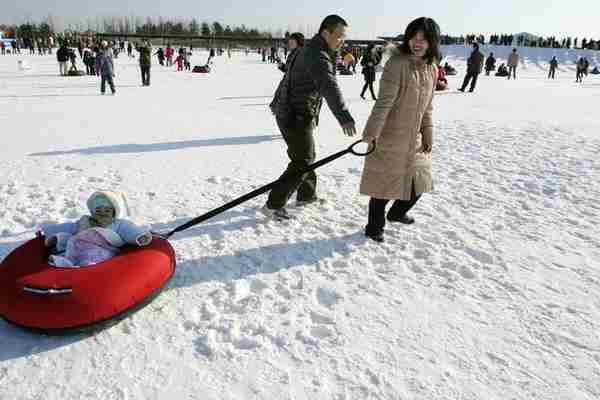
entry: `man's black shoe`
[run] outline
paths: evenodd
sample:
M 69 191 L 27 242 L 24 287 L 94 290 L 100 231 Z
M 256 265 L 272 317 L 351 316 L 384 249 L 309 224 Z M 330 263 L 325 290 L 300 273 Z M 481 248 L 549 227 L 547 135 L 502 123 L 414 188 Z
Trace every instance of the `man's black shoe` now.
M 380 243 L 384 242 L 384 238 L 383 231 L 378 232 L 376 233 L 365 230 L 365 235 L 371 239 L 375 241 Z
M 387 220 L 391 222 L 399 222 L 405 224 L 413 224 L 415 221 L 415 219 L 405 214 L 399 217 L 389 215 L 387 216 Z

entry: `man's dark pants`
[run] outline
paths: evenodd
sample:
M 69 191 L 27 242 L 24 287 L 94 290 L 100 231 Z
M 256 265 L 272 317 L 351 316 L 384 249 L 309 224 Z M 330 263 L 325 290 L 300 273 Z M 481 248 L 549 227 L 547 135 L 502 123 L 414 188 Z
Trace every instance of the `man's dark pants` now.
M 296 173 L 314 162 L 316 157 L 314 136 L 315 122 L 314 118 L 293 118 L 289 121 L 277 119 L 278 126 L 287 145 L 287 152 L 290 162 L 287 168 L 280 178 Z M 297 201 L 310 201 L 316 197 L 317 175 L 312 171 L 295 178 L 290 179 L 276 187 L 270 192 L 267 204 L 267 208 L 274 209 L 284 207 L 292 195 L 297 191 Z
M 142 84 L 146 86 L 150 86 L 150 66 L 140 66 L 141 70 Z
M 464 91 L 469 83 L 471 80 L 470 91 L 473 92 L 476 86 L 477 81 L 479 73 L 468 72 L 464 80 L 462 85 L 461 90 Z
M 115 93 L 115 87 L 113 77 L 112 75 L 102 75 L 101 78 L 101 93 L 104 94 L 106 89 L 106 83 L 108 83 L 110 87 L 112 93 Z

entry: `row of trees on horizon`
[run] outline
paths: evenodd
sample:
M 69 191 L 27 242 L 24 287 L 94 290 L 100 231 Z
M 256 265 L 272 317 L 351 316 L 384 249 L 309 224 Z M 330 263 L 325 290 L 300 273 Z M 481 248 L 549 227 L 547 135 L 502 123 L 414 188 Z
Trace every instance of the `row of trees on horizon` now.
M 150 35 L 227 36 L 245 38 L 278 38 L 286 36 L 293 31 L 298 31 L 307 36 L 311 35 L 317 30 L 317 26 L 310 26 L 282 29 L 262 30 L 244 25 L 230 25 L 215 21 L 211 23 L 206 21 L 200 22 L 195 18 L 178 18 L 148 17 L 144 18 L 135 16 L 125 17 L 99 17 L 83 19 L 67 23 L 62 19 L 50 15 L 39 22 L 25 22 L 21 24 L 0 24 L 0 29 L 4 34 L 4 38 L 40 39 L 45 40 L 50 36 L 69 36 L 69 33 L 84 34 L 105 33 L 119 35 L 135 34 Z M 540 38 L 521 43 L 514 42 L 514 45 L 519 45 L 545 47 L 571 47 L 571 38 L 565 38 L 558 42 L 554 36 L 547 40 Z M 442 44 L 458 44 L 478 42 L 482 44 L 486 43 L 484 35 L 470 35 L 455 37 L 443 34 Z M 513 45 L 513 35 L 491 35 L 489 39 L 490 43 Z M 599 48 L 600 41 L 589 40 L 583 39 L 581 48 Z M 578 45 L 575 37 L 574 48 Z M 506 42 L 505 38 L 512 38 Z
M 282 37 L 284 33 L 282 29 L 272 30 L 262 30 L 244 25 L 236 25 L 224 24 L 218 21 L 210 22 L 205 21 L 201 22 L 194 18 L 188 19 L 169 19 L 161 17 L 154 18 L 150 17 L 145 18 L 137 17 L 106 17 L 90 18 L 85 21 L 72 22 L 67 24 L 56 18 L 49 17 L 40 22 L 27 22 L 20 24 L 0 24 L 0 29 L 6 38 L 20 37 L 25 38 L 45 37 L 52 35 L 71 32 L 84 33 L 93 33 L 158 35 L 162 34 L 177 35 L 225 36 L 248 37 L 259 37 L 270 38 L 276 36 Z

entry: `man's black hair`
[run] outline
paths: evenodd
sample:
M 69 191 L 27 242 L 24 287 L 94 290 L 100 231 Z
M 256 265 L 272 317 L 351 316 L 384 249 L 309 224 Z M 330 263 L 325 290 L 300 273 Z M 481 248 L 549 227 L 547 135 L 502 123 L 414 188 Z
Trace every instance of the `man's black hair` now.
M 298 47 L 304 47 L 305 41 L 304 35 L 302 33 L 296 32 L 290 35 L 288 39 L 292 39 L 295 40 L 298 45 Z
M 341 17 L 337 15 L 328 15 L 322 22 L 319 29 L 319 34 L 326 30 L 330 32 L 334 32 L 336 28 L 340 25 L 347 27 L 348 25 L 346 21 Z

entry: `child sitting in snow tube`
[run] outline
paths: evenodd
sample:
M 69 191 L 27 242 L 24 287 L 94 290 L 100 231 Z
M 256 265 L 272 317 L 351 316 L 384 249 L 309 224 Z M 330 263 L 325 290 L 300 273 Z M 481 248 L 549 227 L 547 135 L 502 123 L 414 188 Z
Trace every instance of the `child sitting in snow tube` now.
M 67 74 L 67 76 L 84 76 L 85 74 L 85 72 L 80 70 L 78 70 L 75 68 L 70 68 Z
M 509 71 L 508 70 L 504 63 L 502 63 L 498 68 L 498 70 L 495 76 L 500 77 L 506 77 L 509 75 Z
M 205 65 L 203 66 L 195 66 L 192 71 L 192 72 L 197 73 L 209 73 L 210 71 L 210 67 L 209 65 Z
M 119 248 L 126 244 L 140 246 L 145 246 L 151 243 L 152 239 L 151 233 L 122 218 L 123 216 L 128 215 L 128 208 L 124 194 L 118 192 L 100 191 L 92 194 L 88 200 L 87 205 L 91 215 L 82 216 L 77 222 L 73 222 L 43 226 L 42 230 L 46 238 L 46 245 L 55 249 L 55 254 L 50 255 L 49 263 L 54 266 L 67 268 L 88 266 L 106 261 L 119 253 Z
M 457 74 L 457 72 L 455 68 L 451 66 L 446 62 L 443 68 L 446 74 L 452 76 Z

